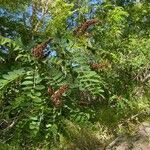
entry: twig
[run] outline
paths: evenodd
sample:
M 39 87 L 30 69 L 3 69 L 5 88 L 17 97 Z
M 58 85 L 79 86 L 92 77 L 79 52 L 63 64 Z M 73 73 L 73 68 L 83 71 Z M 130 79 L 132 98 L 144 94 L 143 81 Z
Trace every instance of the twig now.
M 134 115 L 134 116 L 131 117 L 126 120 L 122 121 L 122 123 L 117 126 L 121 126 L 126 123 L 127 123 L 137 117 L 143 114 L 150 113 L 150 109 L 146 110 L 144 110 L 139 113 Z M 117 130 L 117 129 L 116 128 L 116 130 Z
M 19 111 L 16 115 L 16 116 L 13 121 L 12 121 L 10 125 L 9 125 L 4 129 L 2 130 L 5 131 L 6 131 L 14 127 L 14 126 L 18 120 L 19 118 L 18 119 L 19 115 L 17 115 L 21 112 Z M 5 122 L 6 122 L 6 121 L 5 120 Z M 8 122 L 7 121 L 7 123 L 8 123 Z
M 113 146 L 114 146 L 119 142 L 120 142 L 123 136 L 124 135 L 121 135 L 119 136 L 114 140 L 107 146 L 106 145 L 106 150 L 111 150 Z

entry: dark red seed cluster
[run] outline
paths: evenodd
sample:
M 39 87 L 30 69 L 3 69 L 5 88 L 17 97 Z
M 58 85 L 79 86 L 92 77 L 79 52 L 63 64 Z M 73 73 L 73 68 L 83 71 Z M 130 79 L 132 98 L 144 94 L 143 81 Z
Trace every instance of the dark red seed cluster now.
M 79 36 L 84 34 L 90 26 L 95 24 L 99 22 L 99 20 L 97 19 L 90 19 L 92 20 L 88 20 L 80 25 L 81 26 L 77 27 L 77 30 L 76 28 L 74 32 L 75 34 L 75 35 Z
M 109 67 L 111 65 L 107 62 L 103 62 L 105 63 L 94 63 L 90 64 L 91 69 L 96 70 L 103 70 Z
M 54 91 L 52 87 L 50 85 L 48 88 L 48 94 L 53 95 Z
M 47 45 L 50 41 L 52 39 L 48 39 L 48 40 L 38 45 L 34 48 L 32 50 L 32 56 L 38 59 L 45 57 L 44 56 L 44 50 L 47 46 Z
M 57 107 L 61 106 L 62 104 L 62 99 L 61 98 L 64 93 L 67 92 L 69 87 L 67 86 L 69 85 L 62 85 L 59 89 L 54 92 L 54 90 L 50 87 L 48 88 L 48 92 L 51 96 L 52 101 L 54 106 Z

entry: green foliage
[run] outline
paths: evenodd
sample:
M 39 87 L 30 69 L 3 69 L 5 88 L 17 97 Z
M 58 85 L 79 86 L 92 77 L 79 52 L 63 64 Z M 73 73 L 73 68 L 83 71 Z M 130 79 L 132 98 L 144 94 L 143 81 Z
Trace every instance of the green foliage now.
M 21 4 L 19 0 L 12 0 L 11 2 L 8 0 L 1 0 L 0 7 L 4 8 L 5 9 L 12 10 L 10 11 L 15 11 L 17 9 L 18 10 L 22 9 L 20 10 L 27 8 L 25 7 L 29 4 L 29 0 L 21 1 Z
M 67 19 L 74 13 L 70 10 L 73 8 L 73 3 L 70 4 L 65 2 L 65 1 L 60 0 L 56 0 L 56 1 L 51 4 L 53 5 L 50 5 L 50 11 L 52 19 L 51 21 L 50 19 L 50 21 L 47 28 L 47 32 L 50 33 L 51 36 L 54 36 L 58 34 L 61 34 L 61 32 L 66 30 L 67 26 Z
M 87 141 L 92 148 L 92 141 L 97 143 L 97 139 L 85 132 L 79 129 L 70 128 L 68 124 L 75 123 L 79 128 L 90 124 L 99 123 L 110 129 L 119 127 L 119 123 L 136 113 L 149 107 L 149 103 L 143 100 L 143 96 L 149 96 L 150 62 L 150 41 L 149 39 L 150 27 L 148 26 L 150 10 L 149 3 L 145 1 L 141 2 L 128 2 L 120 3 L 116 0 L 115 4 L 110 2 L 104 2 L 101 4 L 94 4 L 89 1 L 65 1 L 61 0 L 51 1 L 26 1 L 19 3 L 15 0 L 11 2 L 4 1 L 0 4 L 1 8 L 6 11 L 0 19 L 2 20 L 2 33 L 0 37 L 0 108 L 0 126 L 1 130 L 0 143 L 6 147 L 13 149 L 13 145 L 15 145 L 14 149 L 25 147 L 25 149 L 40 149 L 44 148 L 51 149 L 57 148 L 63 138 L 69 142 L 73 140 L 73 146 L 78 146 L 82 150 L 82 143 L 88 148 Z M 98 19 L 98 23 L 89 25 L 85 20 Z M 36 51 L 37 55 L 45 55 L 41 59 L 37 59 L 32 52 L 33 47 Z M 76 34 L 78 28 L 87 30 L 81 35 Z M 51 39 L 49 43 L 43 46 L 39 44 Z M 13 7 L 16 7 L 15 12 L 11 11 Z M 55 105 L 61 101 L 61 105 Z M 29 7 L 25 12 L 25 7 Z
M 2 77 L 3 79 L 0 80 L 0 89 L 2 89 L 6 87 L 7 86 L 9 86 L 7 85 L 15 81 L 20 78 L 25 74 L 25 70 L 24 69 L 20 69 L 18 70 L 14 70 L 10 72 L 7 73 L 9 74 L 3 74 Z

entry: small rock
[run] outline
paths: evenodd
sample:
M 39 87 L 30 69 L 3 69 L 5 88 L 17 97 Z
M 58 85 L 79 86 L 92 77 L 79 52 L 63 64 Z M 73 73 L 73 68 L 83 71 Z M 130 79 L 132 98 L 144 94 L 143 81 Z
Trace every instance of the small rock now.
M 143 136 L 150 136 L 150 123 L 146 122 L 143 122 L 142 125 L 139 126 L 139 134 Z
M 125 143 L 121 143 L 117 148 L 116 146 L 116 150 L 129 150 L 129 144 L 127 142 L 123 142 Z
M 146 143 L 147 142 L 141 143 L 136 143 L 138 142 L 134 143 L 132 150 L 150 150 L 150 144 Z

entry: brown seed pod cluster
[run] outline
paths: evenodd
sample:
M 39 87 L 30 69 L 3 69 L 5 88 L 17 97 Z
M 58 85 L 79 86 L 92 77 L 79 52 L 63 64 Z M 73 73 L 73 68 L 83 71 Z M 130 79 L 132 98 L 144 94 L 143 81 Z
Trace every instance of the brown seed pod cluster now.
M 48 88 L 48 94 L 53 95 L 54 91 L 52 87 L 50 85 Z
M 51 40 L 52 39 L 48 39 L 48 40 L 38 45 L 34 48 L 32 50 L 32 56 L 38 59 L 45 57 L 44 56 L 44 50 L 47 46 L 47 45 Z
M 94 63 L 90 64 L 91 69 L 96 70 L 102 70 L 106 69 L 110 67 L 110 64 L 108 62 L 105 62 L 101 63 Z
M 69 85 L 62 85 L 59 89 L 54 92 L 54 90 L 50 87 L 48 88 L 48 92 L 51 96 L 52 101 L 54 106 L 57 107 L 61 106 L 62 104 L 62 99 L 61 98 L 64 93 L 67 92 L 69 87 L 67 86 Z
M 99 20 L 97 19 L 90 19 L 92 20 L 88 20 L 80 25 L 81 26 L 77 27 L 78 28 L 74 30 L 74 34 L 78 36 L 83 35 L 91 25 L 93 25 L 99 22 Z

